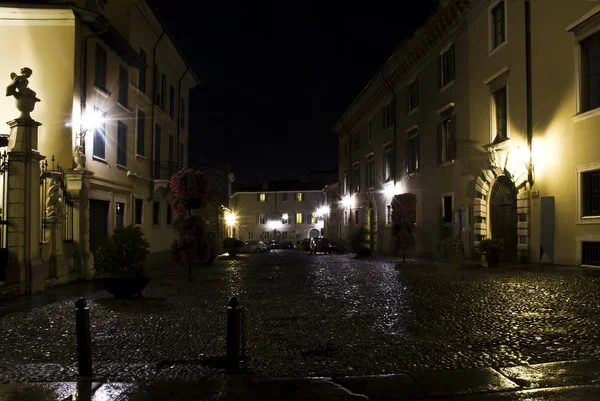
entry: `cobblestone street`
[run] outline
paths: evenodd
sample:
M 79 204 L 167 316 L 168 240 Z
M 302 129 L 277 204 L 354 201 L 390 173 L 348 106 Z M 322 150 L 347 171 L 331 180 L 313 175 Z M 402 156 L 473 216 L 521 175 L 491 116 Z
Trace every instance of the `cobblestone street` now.
M 498 367 L 578 359 L 600 359 L 600 278 L 584 276 L 575 272 L 535 273 L 504 268 L 490 269 L 471 266 L 429 265 L 413 264 L 398 268 L 390 261 L 375 259 L 356 259 L 351 255 L 312 255 L 297 251 L 279 252 L 245 256 L 237 260 L 218 260 L 213 267 L 195 269 L 193 283 L 185 282 L 186 269 L 171 267 L 149 284 L 143 299 L 115 300 L 105 291 L 95 291 L 85 297 L 90 301 L 95 375 L 112 380 L 179 379 L 200 379 L 220 372 L 219 358 L 225 354 L 225 305 L 231 295 L 238 295 L 246 311 L 246 327 L 248 367 L 255 375 L 273 377 L 358 375 L 468 368 L 489 366 Z M 22 312 L 12 312 L 0 317 L 0 379 L 4 381 L 27 380 L 70 380 L 76 377 L 74 297 Z

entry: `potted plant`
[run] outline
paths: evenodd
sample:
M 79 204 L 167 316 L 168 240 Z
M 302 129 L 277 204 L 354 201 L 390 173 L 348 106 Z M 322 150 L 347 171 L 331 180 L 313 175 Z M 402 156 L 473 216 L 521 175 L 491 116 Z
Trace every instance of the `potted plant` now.
M 497 267 L 499 262 L 499 256 L 500 252 L 504 249 L 503 245 L 504 239 L 483 239 L 479 244 L 479 249 L 481 253 L 485 256 L 488 267 Z
M 145 271 L 145 261 L 149 251 L 149 244 L 140 228 L 133 225 L 125 227 L 116 227 L 94 254 L 94 264 L 96 271 L 96 276 L 103 288 L 117 298 L 127 298 L 135 295 L 139 296 L 150 280 Z
M 453 264 L 459 264 L 462 256 L 463 248 L 463 243 L 461 239 L 452 237 L 451 238 L 447 238 L 442 241 L 441 244 L 442 249 L 444 250 L 447 256 L 448 263 Z
M 350 246 L 354 254 L 359 257 L 366 257 L 371 256 L 372 250 L 366 246 L 367 240 L 367 236 L 369 231 L 364 227 L 360 227 L 350 235 L 348 239 L 350 243 Z

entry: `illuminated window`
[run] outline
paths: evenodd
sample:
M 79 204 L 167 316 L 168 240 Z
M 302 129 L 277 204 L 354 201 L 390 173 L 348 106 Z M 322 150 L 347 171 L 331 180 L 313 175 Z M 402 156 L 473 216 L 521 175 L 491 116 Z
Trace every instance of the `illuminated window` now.
M 93 156 L 103 159 L 107 158 L 106 157 L 106 123 L 105 121 L 106 113 L 104 113 L 101 122 L 98 126 L 94 128 L 93 149 Z M 99 111 L 96 107 L 95 112 L 99 114 Z
M 118 165 L 125 166 L 127 165 L 127 126 L 119 120 L 117 126 L 117 148 L 116 161 Z
M 282 215 L 282 224 L 288 224 L 289 222 L 289 217 L 287 213 L 286 213 Z
M 373 140 L 373 124 L 372 120 L 369 120 L 368 123 L 368 142 L 372 142 Z
M 266 215 L 264 214 L 259 214 L 258 217 L 258 223 L 262 225 L 264 225 L 266 222 Z
M 318 217 L 317 213 L 312 213 L 311 218 L 311 224 L 316 224 L 318 221 Z
M 455 77 L 455 50 L 454 45 L 451 45 L 449 49 L 444 52 L 439 58 L 439 87 L 443 88 L 453 81 L 454 81 Z
M 383 109 L 383 128 L 386 129 L 391 128 L 394 124 L 395 117 L 394 114 L 394 107 L 393 102 L 388 103 Z
M 456 159 L 456 126 L 454 116 L 452 116 L 443 120 L 438 126 L 437 150 L 438 164 L 441 164 Z
M 303 214 L 299 212 L 297 213 L 296 214 L 296 224 L 303 224 Z
M 266 202 L 266 195 L 265 193 L 261 193 L 260 195 L 259 193 L 259 199 L 258 197 L 259 202 Z
M 296 201 L 301 202 L 303 201 L 303 193 L 299 193 L 301 192 L 297 193 L 296 193 L 295 197 Z
M 491 10 L 492 38 L 492 49 L 496 48 L 500 45 L 505 42 L 506 36 L 505 13 L 505 1 L 501 1 Z
M 406 170 L 407 174 L 413 174 L 419 171 L 419 157 L 420 153 L 419 149 L 420 143 L 418 132 L 418 129 L 414 129 L 414 130 L 408 133 L 409 137 L 405 144 L 405 150 Z
M 419 103 L 418 81 L 418 77 L 414 81 L 407 86 L 407 112 L 410 112 L 414 110 L 418 107 Z

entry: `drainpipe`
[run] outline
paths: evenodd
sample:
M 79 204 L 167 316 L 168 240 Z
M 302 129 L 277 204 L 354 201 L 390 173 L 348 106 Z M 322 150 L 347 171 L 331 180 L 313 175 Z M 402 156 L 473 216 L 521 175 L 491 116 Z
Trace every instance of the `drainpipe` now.
M 157 81 L 158 77 L 157 76 L 156 65 L 157 67 L 156 58 L 157 48 L 159 44 L 166 32 L 164 28 L 163 28 L 162 32 L 153 47 L 153 64 L 152 68 L 153 72 L 153 86 L 151 103 L 152 107 L 151 116 L 151 130 L 152 134 L 151 139 L 150 166 L 150 178 L 149 189 L 148 202 L 152 201 L 153 197 L 154 181 L 154 173 L 153 169 L 154 165 L 154 148 L 155 126 L 155 105 L 158 82 Z
M 179 98 L 178 101 L 179 109 L 176 115 L 177 123 L 176 121 L 177 129 L 177 150 L 176 148 L 177 156 L 176 158 L 178 167 L 183 168 L 183 160 L 180 160 L 179 150 L 180 146 L 180 133 L 181 111 L 181 86 L 183 79 L 187 74 L 190 68 L 188 64 L 185 71 L 179 80 L 178 85 L 178 94 Z M 189 145 L 189 134 L 188 136 L 188 147 Z M 188 123 L 188 133 L 189 131 L 189 121 Z M 189 103 L 187 107 L 189 108 Z
M 525 1 L 525 37 L 526 41 L 525 45 L 526 55 L 526 117 L 527 143 L 529 151 L 528 177 L 529 189 L 529 205 L 527 213 L 527 221 L 529 225 L 529 236 L 528 240 L 529 244 L 529 250 L 528 261 L 531 261 L 531 237 L 532 214 L 531 210 L 532 204 L 532 186 L 534 185 L 533 166 L 532 151 L 533 129 L 532 106 L 532 68 L 531 45 L 531 5 L 529 1 Z
M 394 189 L 396 184 L 397 164 L 397 153 L 396 140 L 397 134 L 396 136 L 397 125 L 395 120 L 396 114 L 395 116 L 396 110 L 396 96 L 395 92 L 389 82 L 384 76 L 383 71 L 383 67 L 380 72 L 383 81 L 385 86 L 389 89 L 393 99 L 393 111 L 394 115 L 393 130 L 393 142 L 392 140 L 394 152 L 393 165 L 393 173 Z

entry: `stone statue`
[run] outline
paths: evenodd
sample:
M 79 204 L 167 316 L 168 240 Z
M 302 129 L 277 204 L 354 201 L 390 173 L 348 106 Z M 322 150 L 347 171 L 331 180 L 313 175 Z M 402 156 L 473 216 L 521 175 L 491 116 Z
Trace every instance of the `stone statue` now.
M 48 177 L 49 183 L 47 191 L 46 202 L 46 215 L 48 220 L 55 220 L 62 219 L 64 214 L 64 200 L 62 186 L 62 177 L 57 174 L 50 174 Z
M 35 107 L 35 103 L 41 101 L 36 97 L 36 93 L 28 87 L 29 83 L 28 79 L 32 74 L 32 69 L 25 67 L 21 69 L 21 75 L 17 75 L 15 72 L 11 73 L 12 82 L 6 87 L 6 96 L 15 96 L 17 108 L 21 113 L 20 119 L 31 119 L 30 113 Z
M 74 169 L 77 170 L 83 170 L 85 169 L 85 165 L 86 159 L 83 147 L 79 145 L 76 145 L 74 149 L 73 156 L 74 160 L 77 165 L 78 166 Z

